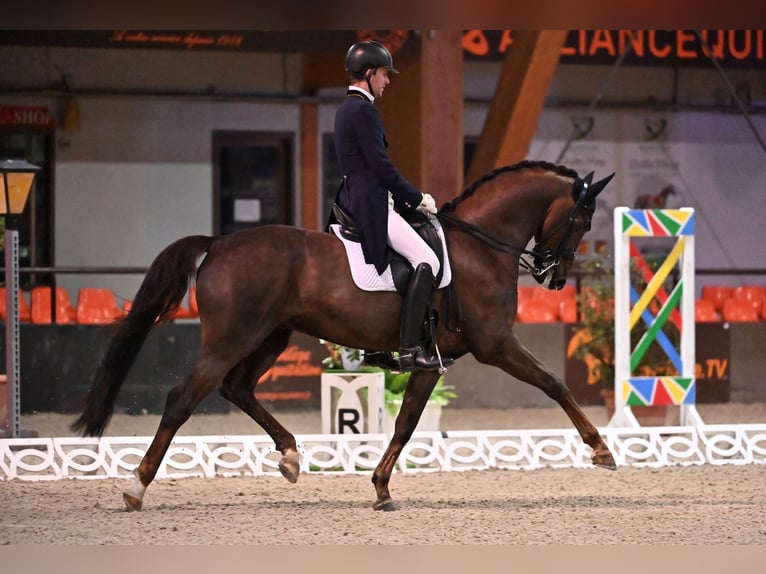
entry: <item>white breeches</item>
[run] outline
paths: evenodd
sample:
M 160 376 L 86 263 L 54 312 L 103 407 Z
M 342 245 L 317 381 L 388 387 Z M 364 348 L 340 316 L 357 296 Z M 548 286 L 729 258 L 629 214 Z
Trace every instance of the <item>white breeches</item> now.
M 388 218 L 388 245 L 407 259 L 415 269 L 420 263 L 426 263 L 430 265 L 434 276 L 438 274 L 440 267 L 439 260 L 433 251 L 410 225 L 393 209 L 389 209 Z

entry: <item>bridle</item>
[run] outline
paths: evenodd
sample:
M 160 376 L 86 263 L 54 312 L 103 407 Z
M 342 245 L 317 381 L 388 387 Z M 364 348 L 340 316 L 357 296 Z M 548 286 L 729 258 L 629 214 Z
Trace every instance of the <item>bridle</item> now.
M 451 225 L 469 234 L 495 250 L 519 256 L 519 266 L 527 269 L 540 283 L 548 272 L 560 264 L 561 259 L 574 261 L 577 251 L 565 251 L 565 246 L 573 231 L 578 213 L 584 208 L 593 215 L 594 207 L 586 203 L 586 197 L 589 185 L 587 181 L 583 181 L 580 193 L 567 219 L 559 223 L 547 237 L 553 237 L 562 225 L 568 226 L 554 249 L 539 250 L 539 246 L 545 242 L 546 238 L 537 241 L 534 248 L 530 250 L 496 238 L 478 227 L 455 217 L 445 212 L 440 212 L 436 215 L 440 221 Z

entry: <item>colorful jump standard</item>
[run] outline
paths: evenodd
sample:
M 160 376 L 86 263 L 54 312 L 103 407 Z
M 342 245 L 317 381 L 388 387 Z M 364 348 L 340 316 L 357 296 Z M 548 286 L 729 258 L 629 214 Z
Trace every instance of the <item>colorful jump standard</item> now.
M 674 405 L 680 407 L 680 425 L 685 426 L 702 425 L 702 421 L 696 409 L 694 282 L 695 273 L 694 258 L 694 210 L 690 208 L 659 210 L 634 210 L 619 206 L 614 212 L 615 278 L 615 413 L 608 426 L 640 426 L 630 407 L 644 405 Z M 630 239 L 634 237 L 677 237 L 676 243 L 656 272 L 652 272 Z M 637 376 L 647 350 L 654 341 L 660 345 L 670 362 L 678 372 L 679 376 Z M 639 294 L 631 281 L 630 264 L 632 257 L 647 285 L 643 292 Z M 676 347 L 662 331 L 668 320 L 680 330 L 680 348 Z M 633 348 L 631 344 L 631 333 L 640 321 L 646 325 L 646 332 Z M 677 265 L 679 270 L 677 282 L 668 294 L 664 287 Z M 649 308 L 654 300 L 659 309 L 654 316 Z

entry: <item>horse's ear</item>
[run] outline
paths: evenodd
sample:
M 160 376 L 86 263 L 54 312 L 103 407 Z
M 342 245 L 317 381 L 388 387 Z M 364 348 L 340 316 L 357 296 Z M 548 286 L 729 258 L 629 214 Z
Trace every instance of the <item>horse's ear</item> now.
M 586 199 L 589 201 L 593 201 L 596 197 L 607 185 L 611 181 L 615 174 L 615 172 L 605 178 L 589 186 Z
M 576 202 L 579 198 L 581 193 L 585 187 L 591 185 L 594 174 L 594 172 L 591 172 L 583 178 L 577 178 L 574 185 L 572 189 L 572 197 Z

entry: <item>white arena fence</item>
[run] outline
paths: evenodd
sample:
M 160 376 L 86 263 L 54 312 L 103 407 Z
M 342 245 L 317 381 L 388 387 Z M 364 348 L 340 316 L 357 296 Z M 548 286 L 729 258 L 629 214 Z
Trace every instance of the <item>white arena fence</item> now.
M 395 470 L 399 472 L 431 472 L 494 469 L 528 470 L 550 467 L 592 468 L 590 451 L 573 428 L 560 430 L 523 430 L 416 432 L 404 449 Z M 661 467 L 675 465 L 766 464 L 766 425 L 762 424 L 682 426 L 599 429 L 619 466 Z M 150 444 L 152 437 L 118 437 L 86 438 L 85 437 L 0 439 L 0 480 L 31 480 L 129 478 Z M 281 455 L 267 435 L 242 436 L 179 436 L 174 439 L 156 478 L 239 476 L 279 476 L 277 464 Z M 389 437 L 384 434 L 314 434 L 296 436 L 302 457 L 301 470 L 305 473 L 371 473 L 385 450 Z

